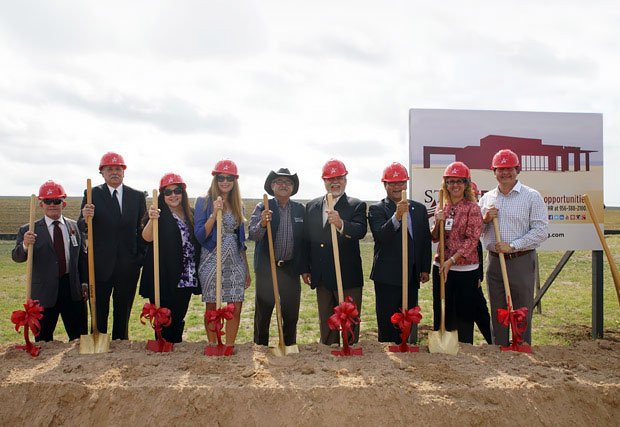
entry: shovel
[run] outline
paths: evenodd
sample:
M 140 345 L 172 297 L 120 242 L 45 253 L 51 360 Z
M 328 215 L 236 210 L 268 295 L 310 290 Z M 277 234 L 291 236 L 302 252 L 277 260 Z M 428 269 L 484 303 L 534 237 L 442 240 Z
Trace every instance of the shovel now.
M 281 305 L 277 276 L 272 231 L 270 222 L 267 222 L 267 229 L 270 263 L 274 296 L 274 302 L 275 306 L 279 339 L 277 347 L 270 347 L 269 350 L 274 356 L 284 356 L 288 354 L 296 354 L 300 352 L 296 344 L 287 346 L 285 345 L 282 322 Z M 264 208 L 269 210 L 268 197 L 265 193 L 263 197 Z
M 339 305 L 334 308 L 334 314 L 329 318 L 328 323 L 330 329 L 340 329 L 342 333 L 343 346 L 341 350 L 333 350 L 331 354 L 337 356 L 347 356 L 362 355 L 362 347 L 352 348 L 348 345 L 349 338 L 349 334 L 352 334 L 352 325 L 359 322 L 359 312 L 352 298 L 348 296 L 345 301 L 342 281 L 337 232 L 335 225 L 331 223 L 331 233 L 337 288 L 339 301 Z M 333 210 L 333 197 L 331 193 L 327 193 L 327 205 L 329 210 Z
M 38 300 L 31 300 L 31 291 L 33 264 L 34 250 L 33 245 L 29 244 L 27 248 L 26 285 L 26 301 L 24 305 L 24 310 L 17 310 L 12 312 L 11 320 L 15 325 L 15 330 L 19 331 L 20 327 L 24 326 L 24 333 L 25 345 L 16 345 L 15 348 L 26 351 L 33 357 L 37 357 L 40 351 L 40 347 L 33 344 L 29 338 L 29 330 L 31 329 L 35 337 L 39 335 L 40 329 L 40 325 L 39 320 L 43 318 L 43 309 Z M 31 194 L 30 206 L 29 227 L 28 231 L 34 231 L 34 218 L 36 206 L 36 196 Z
M 207 344 L 204 350 L 205 356 L 232 356 L 234 352 L 234 346 L 227 346 L 223 344 L 221 338 L 224 333 L 224 319 L 232 319 L 234 310 L 234 304 L 229 304 L 225 307 L 221 307 L 222 266 L 221 264 L 222 252 L 222 211 L 218 210 L 216 217 L 216 310 L 207 310 L 205 314 L 206 324 L 213 324 L 215 329 L 211 331 L 216 333 L 217 339 L 217 345 Z
M 400 329 L 401 333 L 401 344 L 389 346 L 389 352 L 419 352 L 419 346 L 409 346 L 407 342 L 410 334 L 413 323 L 418 324 L 421 318 L 419 305 L 409 311 L 408 307 L 408 219 L 408 213 L 403 215 L 401 228 L 402 232 L 402 306 L 401 311 L 394 314 L 391 318 L 392 323 Z M 406 189 L 401 192 L 401 200 L 407 200 Z
M 585 203 L 596 231 L 600 240 L 609 264 L 617 295 L 618 301 L 620 305 L 620 274 L 614 262 L 611 252 L 602 232 L 600 228 L 598 220 L 592 206 L 588 195 L 584 193 L 583 198 Z
M 91 328 L 92 334 L 85 335 L 81 335 L 80 340 L 80 346 L 79 350 L 80 354 L 107 353 L 109 350 L 109 337 L 107 333 L 100 333 L 97 326 L 96 305 L 96 288 L 95 277 L 94 254 L 94 246 L 93 233 L 92 216 L 86 218 L 87 223 L 88 255 L 89 283 L 89 296 L 91 319 Z M 87 203 L 92 204 L 92 186 L 90 177 L 87 181 Z
M 440 331 L 431 331 L 429 334 L 429 352 L 434 353 L 441 353 L 453 355 L 457 355 L 459 349 L 458 338 L 458 331 L 446 331 L 445 326 L 445 280 L 442 271 L 444 264 L 444 220 L 440 220 L 439 225 L 440 241 L 438 246 L 440 262 L 440 267 L 439 271 L 440 279 L 441 316 L 440 327 Z M 439 209 L 443 211 L 443 189 L 439 191 Z
M 149 350 L 155 352 L 169 352 L 173 350 L 173 343 L 167 341 L 161 336 L 162 327 L 170 326 L 171 320 L 171 313 L 169 309 L 160 306 L 160 285 L 159 262 L 159 245 L 158 218 L 152 219 L 153 233 L 153 246 L 154 288 L 154 296 L 155 304 L 146 303 L 143 308 L 142 314 L 139 320 L 144 324 L 143 318 L 148 319 L 155 330 L 156 336 L 156 340 L 148 340 L 146 347 Z M 157 190 L 153 190 L 153 205 L 157 210 L 158 206 L 158 194 Z
M 507 309 L 497 308 L 497 314 L 498 322 L 507 327 L 509 323 L 512 333 L 512 342 L 507 346 L 500 346 L 501 351 L 515 351 L 527 353 L 532 353 L 531 345 L 523 344 L 522 332 L 527 328 L 527 317 L 528 311 L 527 307 L 523 307 L 517 310 L 513 309 L 510 289 L 504 253 L 499 252 L 499 257 L 506 299 Z M 492 219 L 497 242 L 502 242 L 501 238 L 499 224 L 497 217 Z

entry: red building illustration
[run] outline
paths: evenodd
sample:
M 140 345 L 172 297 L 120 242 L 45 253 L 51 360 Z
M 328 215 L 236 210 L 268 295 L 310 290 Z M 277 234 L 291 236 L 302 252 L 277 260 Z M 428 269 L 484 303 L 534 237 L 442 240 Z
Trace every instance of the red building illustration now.
M 472 169 L 489 169 L 494 154 L 501 149 L 509 149 L 515 152 L 520 158 L 522 170 L 529 171 L 582 171 L 582 154 L 584 157 L 585 171 L 590 171 L 590 154 L 597 150 L 583 150 L 579 147 L 569 146 L 543 145 L 541 139 L 496 135 L 488 135 L 480 140 L 480 146 L 453 147 L 423 146 L 423 168 L 430 168 L 432 155 L 454 155 L 454 161 L 462 161 Z M 572 170 L 569 165 L 573 165 Z

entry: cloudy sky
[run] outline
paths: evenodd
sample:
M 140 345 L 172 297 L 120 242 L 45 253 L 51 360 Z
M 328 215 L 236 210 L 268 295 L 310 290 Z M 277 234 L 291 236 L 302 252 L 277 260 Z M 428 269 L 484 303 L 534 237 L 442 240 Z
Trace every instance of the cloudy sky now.
M 347 194 L 374 201 L 384 196 L 379 180 L 383 168 L 393 161 L 408 162 L 408 109 L 433 108 L 603 113 L 604 129 L 605 203 L 620 207 L 620 129 L 620 3 L 616 1 L 425 1 L 143 0 L 98 2 L 89 0 L 0 0 L 0 166 L 3 178 L 2 195 L 29 195 L 46 179 L 60 180 L 70 195 L 80 195 L 88 176 L 101 183 L 97 170 L 100 157 L 106 150 L 122 153 L 128 166 L 125 183 L 143 190 L 155 188 L 163 172 L 176 171 L 186 179 L 191 196 L 205 193 L 210 181 L 210 172 L 217 159 L 231 158 L 239 165 L 243 197 L 262 197 L 264 179 L 270 170 L 285 166 L 300 174 L 300 198 L 311 198 L 323 193 L 320 168 L 331 156 L 343 160 L 350 171 Z

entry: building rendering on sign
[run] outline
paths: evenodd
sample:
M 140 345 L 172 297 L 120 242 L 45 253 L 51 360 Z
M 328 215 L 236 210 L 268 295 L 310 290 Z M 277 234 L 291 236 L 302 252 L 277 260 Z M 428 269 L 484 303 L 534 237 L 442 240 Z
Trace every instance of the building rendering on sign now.
M 451 147 L 423 146 L 423 168 L 430 168 L 432 155 L 454 155 L 454 161 L 462 161 L 472 169 L 488 169 L 494 154 L 501 149 L 509 149 L 513 151 L 520 157 L 522 170 L 527 171 L 582 171 L 582 154 L 585 165 L 584 171 L 590 171 L 590 154 L 597 150 L 583 150 L 579 147 L 569 146 L 544 145 L 541 139 L 496 135 L 488 135 L 480 140 L 480 146 Z

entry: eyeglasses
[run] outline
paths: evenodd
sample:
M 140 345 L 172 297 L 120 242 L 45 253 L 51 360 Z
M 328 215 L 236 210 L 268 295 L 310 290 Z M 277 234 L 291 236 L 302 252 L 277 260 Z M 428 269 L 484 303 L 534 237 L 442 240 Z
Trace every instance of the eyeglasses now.
M 173 189 L 171 189 L 165 188 L 163 191 L 164 196 L 169 196 L 173 194 L 179 195 L 183 193 L 183 189 L 181 187 L 177 187 Z
M 224 181 L 230 182 L 234 182 L 235 178 L 234 176 L 230 175 L 218 175 L 216 176 L 217 182 L 226 182 Z
M 466 184 L 467 180 L 459 179 L 455 180 L 446 180 L 445 182 L 447 186 L 456 185 Z
M 286 186 L 288 187 L 293 186 L 293 182 L 288 180 L 274 180 L 273 183 L 280 186 Z
M 42 200 L 44 204 L 49 205 L 60 205 L 63 201 L 63 199 L 57 198 L 55 199 L 44 199 Z

